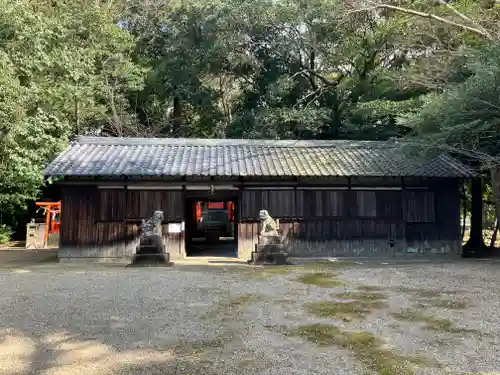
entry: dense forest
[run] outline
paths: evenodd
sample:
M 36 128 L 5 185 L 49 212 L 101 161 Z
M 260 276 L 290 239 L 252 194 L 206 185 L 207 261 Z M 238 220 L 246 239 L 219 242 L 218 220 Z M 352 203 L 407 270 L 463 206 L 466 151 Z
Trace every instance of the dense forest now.
M 39 197 L 44 185 L 42 172 L 49 159 L 75 135 L 190 137 L 336 139 L 382 140 L 402 136 L 422 152 L 447 150 L 469 162 L 476 162 L 491 179 L 486 193 L 500 198 L 500 174 L 497 167 L 500 150 L 500 3 L 492 0 L 386 0 L 177 0 L 0 0 L 0 241 L 7 239 L 20 220 L 28 202 Z

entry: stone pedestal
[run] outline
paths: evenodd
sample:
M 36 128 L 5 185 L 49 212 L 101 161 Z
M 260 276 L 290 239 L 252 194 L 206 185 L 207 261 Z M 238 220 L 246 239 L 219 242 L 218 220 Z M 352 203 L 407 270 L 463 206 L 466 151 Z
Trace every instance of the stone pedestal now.
M 25 244 L 26 249 L 42 249 L 47 247 L 47 244 L 45 240 L 46 223 L 37 223 L 31 222 L 27 224 L 27 228 L 26 245 Z
M 284 265 L 288 264 L 288 255 L 285 250 L 285 245 L 281 244 L 256 244 L 254 253 L 253 251 L 249 263 L 255 265 L 259 264 L 264 265 Z
M 132 258 L 131 266 L 137 266 L 144 265 L 149 266 L 153 265 L 162 266 L 172 266 L 173 264 L 170 260 L 170 256 L 166 249 L 163 237 L 158 235 L 154 235 L 141 238 L 139 246 L 136 247 L 136 254 Z

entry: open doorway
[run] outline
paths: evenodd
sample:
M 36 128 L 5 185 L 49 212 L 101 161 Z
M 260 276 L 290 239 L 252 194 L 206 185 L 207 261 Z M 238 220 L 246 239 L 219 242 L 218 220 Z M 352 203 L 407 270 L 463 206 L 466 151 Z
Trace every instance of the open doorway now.
M 188 198 L 186 202 L 186 231 L 185 235 L 186 243 L 186 255 L 189 257 L 198 256 L 207 257 L 211 256 L 230 257 L 237 257 L 237 221 L 235 216 L 236 210 L 236 199 L 214 199 Z

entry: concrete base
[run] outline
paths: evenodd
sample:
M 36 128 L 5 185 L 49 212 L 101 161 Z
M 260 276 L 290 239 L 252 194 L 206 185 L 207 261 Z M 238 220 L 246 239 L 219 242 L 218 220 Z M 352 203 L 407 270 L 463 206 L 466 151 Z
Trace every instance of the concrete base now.
M 117 265 L 121 265 L 125 266 L 131 263 L 131 257 L 64 257 L 59 259 L 59 263 L 70 264 L 102 264 Z
M 251 260 L 247 263 L 254 265 L 288 265 L 287 257 L 288 258 L 286 253 L 263 253 L 253 252 Z
M 44 249 L 36 250 L 21 248 L 14 248 L 12 249 L 8 249 L 0 250 L 0 265 L 5 264 L 29 264 L 42 263 L 48 261 L 53 262 L 57 262 L 58 250 L 56 249 Z
M 133 256 L 131 261 L 130 266 L 149 266 L 153 265 L 160 266 L 166 266 L 168 267 L 173 266 L 173 262 L 170 261 L 169 253 L 152 253 L 148 254 L 142 253 L 141 254 L 137 254 Z
M 416 241 L 396 240 L 392 243 L 382 239 L 353 239 L 351 240 L 313 241 L 301 241 L 291 240 L 286 243 L 287 247 L 287 251 L 291 257 L 354 257 L 379 258 L 402 257 L 408 258 L 421 257 L 437 257 L 444 256 L 448 257 L 461 256 L 462 252 L 462 247 L 459 240 L 453 241 Z
M 284 253 L 286 248 L 285 245 L 281 244 L 257 244 L 256 243 L 254 252 L 261 253 Z

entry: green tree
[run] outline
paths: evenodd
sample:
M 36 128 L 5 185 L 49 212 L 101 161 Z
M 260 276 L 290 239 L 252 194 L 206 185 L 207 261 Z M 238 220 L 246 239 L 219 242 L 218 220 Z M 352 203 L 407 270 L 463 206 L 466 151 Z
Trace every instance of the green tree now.
M 132 52 L 135 46 L 135 41 L 128 31 L 119 26 L 117 15 L 105 3 L 28 1 L 22 0 L 11 1 L 0 0 L 0 81 L 2 88 L 0 103 L 0 209 L 6 222 L 13 222 L 15 216 L 25 208 L 26 202 L 37 198 L 44 184 L 42 171 L 48 162 L 66 143 L 69 137 L 76 134 L 98 133 L 113 135 L 140 134 L 143 128 L 138 122 L 128 99 L 135 92 L 141 89 L 145 69 L 132 61 Z
M 376 18 L 369 14 L 354 13 L 349 15 L 343 2 L 332 0 L 312 1 L 285 1 L 274 4 L 266 2 L 248 2 L 248 6 L 260 11 L 258 19 L 246 18 L 246 9 L 240 17 L 233 17 L 234 29 L 245 36 L 243 48 L 251 56 L 242 93 L 236 102 L 235 115 L 229 134 L 259 137 L 268 136 L 283 137 L 384 139 L 392 135 L 398 135 L 402 131 L 395 120 L 400 110 L 392 113 L 390 108 L 412 106 L 414 98 L 420 94 L 422 90 L 404 89 L 391 79 L 389 73 L 400 70 L 406 58 L 398 49 L 399 28 L 392 18 Z
M 130 56 L 135 44 L 133 37 L 118 24 L 118 16 L 106 4 L 81 2 L 54 2 L 17 0 L 13 2 L 2 0 L 0 6 L 3 12 L 0 16 L 0 26 L 3 36 L 0 40 L 0 45 L 12 61 L 21 85 L 29 89 L 31 98 L 28 114 L 40 107 L 63 121 L 69 121 L 73 127 L 72 134 L 84 134 L 89 130 L 116 133 L 116 129 L 123 125 L 120 116 L 125 112 L 133 113 L 125 101 L 125 95 L 132 91 L 141 89 L 144 71 L 141 67 L 133 63 Z

